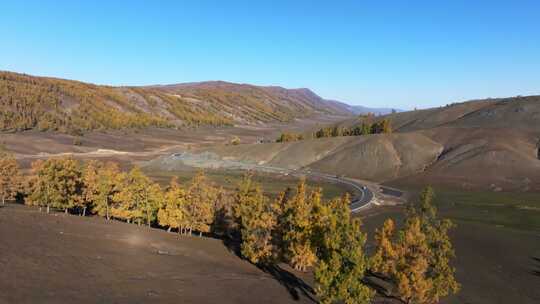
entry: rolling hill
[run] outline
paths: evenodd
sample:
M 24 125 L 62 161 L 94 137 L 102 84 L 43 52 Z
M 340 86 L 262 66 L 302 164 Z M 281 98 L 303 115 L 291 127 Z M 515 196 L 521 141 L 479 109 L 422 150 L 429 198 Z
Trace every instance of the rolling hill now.
M 175 128 L 186 126 L 212 125 L 217 126 L 241 124 L 251 125 L 275 122 L 287 122 L 300 118 L 323 115 L 353 116 L 347 105 L 339 102 L 325 100 L 308 89 L 287 89 L 279 87 L 265 87 L 216 81 L 209 82 L 137 87 L 117 87 L 97 85 L 69 80 L 45 77 L 38 77 L 9 72 L 0 72 L 0 131 L 17 131 L 33 129 L 58 131 L 69 133 L 79 133 L 83 131 L 94 130 L 156 127 Z
M 444 149 L 434 164 L 426 171 L 396 180 L 395 183 L 408 185 L 413 184 L 438 183 L 447 186 L 469 189 L 482 188 L 496 191 L 517 190 L 523 191 L 540 190 L 540 96 L 517 96 L 519 97 L 476 100 L 448 105 L 444 107 L 393 114 L 380 117 L 389 119 L 395 132 L 421 134 L 442 145 Z M 348 120 L 347 125 L 359 122 Z
M 408 176 L 423 171 L 434 162 L 443 151 L 443 147 L 426 136 L 419 134 L 397 134 L 385 135 L 380 134 L 367 136 L 350 136 L 304 140 L 295 142 L 233 145 L 215 145 L 186 150 L 175 154 L 162 156 L 147 163 L 146 167 L 151 170 L 166 171 L 182 170 L 186 165 L 205 168 L 241 168 L 248 169 L 254 165 L 270 168 L 301 169 L 311 169 L 316 171 L 333 175 L 344 175 L 350 177 L 380 182 Z
M 415 188 L 428 184 L 451 188 L 488 190 L 495 191 L 540 191 L 540 96 L 521 97 L 470 101 L 431 109 L 412 111 L 367 118 L 362 116 L 340 122 L 337 126 L 352 127 L 367 119 L 376 120 L 389 119 L 394 130 L 394 134 L 382 134 L 358 136 L 348 136 L 303 140 L 295 142 L 215 147 L 208 150 L 226 159 L 254 162 L 291 169 L 304 167 L 332 174 L 341 174 L 351 177 L 389 183 L 398 186 Z
M 436 108 L 403 112 L 385 115 L 377 118 L 380 120 L 385 118 L 389 119 L 393 127 L 394 131 L 401 132 L 413 131 L 441 127 L 466 127 L 495 128 L 505 128 L 527 130 L 540 131 L 540 96 L 520 96 L 516 97 L 476 100 L 450 104 Z M 362 122 L 363 118 L 360 117 L 347 120 L 341 123 L 341 125 L 353 125 Z

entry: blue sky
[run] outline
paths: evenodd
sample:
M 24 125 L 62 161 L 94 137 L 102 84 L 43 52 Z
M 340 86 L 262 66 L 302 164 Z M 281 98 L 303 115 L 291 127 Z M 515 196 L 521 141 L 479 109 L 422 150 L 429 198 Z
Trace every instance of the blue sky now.
M 367 106 L 392 107 L 407 109 L 429 107 L 466 99 L 505 96 L 540 94 L 540 1 L 300 1 L 75 1 L 0 1 L 0 69 L 39 75 L 53 76 L 110 85 L 135 85 L 215 80 L 289 87 L 307 87 L 324 97 Z

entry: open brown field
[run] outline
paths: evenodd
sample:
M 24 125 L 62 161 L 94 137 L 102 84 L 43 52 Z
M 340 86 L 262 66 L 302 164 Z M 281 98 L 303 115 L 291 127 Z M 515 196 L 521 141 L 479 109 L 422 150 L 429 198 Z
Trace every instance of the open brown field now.
M 108 222 L 102 218 L 39 213 L 37 209 L 16 205 L 0 208 L 0 264 L 2 270 L 0 274 L 0 303 L 146 303 L 150 302 L 169 303 L 253 303 L 254 298 L 260 303 L 311 303 L 308 287 L 304 285 L 303 281 L 287 270 L 263 271 L 239 258 L 218 239 L 183 237 L 163 231 L 114 221 Z
M 138 130 L 115 130 L 86 132 L 83 137 L 55 132 L 28 131 L 15 133 L 7 132 L 0 132 L 0 150 L 13 153 L 23 168 L 28 169 L 32 161 L 49 157 L 68 156 L 80 159 L 96 159 L 119 162 L 123 167 L 129 167 L 136 163 L 153 159 L 161 155 L 166 155 L 183 150 L 212 146 L 224 146 L 229 145 L 232 139 L 238 137 L 242 144 L 252 144 L 262 140 L 275 140 L 282 131 L 290 129 L 301 131 L 310 129 L 315 126 L 328 125 L 343 118 L 339 116 L 324 115 L 305 119 L 297 119 L 293 122 L 286 124 L 279 123 L 256 126 L 214 127 L 185 128 L 177 129 L 150 128 Z
M 221 240 L 209 238 L 183 237 L 160 230 L 94 217 L 82 217 L 57 213 L 48 215 L 33 208 L 17 205 L 9 205 L 0 209 L 1 262 L 3 271 L 0 275 L 0 282 L 3 287 L 0 296 L 7 303 L 53 303 L 62 302 L 93 303 L 97 302 L 136 303 L 155 301 L 162 303 L 252 303 L 253 298 L 262 303 L 312 303 L 312 274 L 296 272 L 282 265 L 278 270 L 264 271 L 240 259 Z M 440 303 L 509 303 L 515 301 L 519 303 L 538 303 L 540 291 L 537 287 L 540 282 L 540 230 L 531 225 L 523 226 L 502 225 L 495 222 L 485 222 L 462 218 L 451 209 L 443 207 L 449 203 L 447 197 L 441 193 L 437 202 L 443 216 L 452 218 L 458 225 L 451 235 L 457 254 L 456 264 L 458 281 L 463 285 L 458 295 L 445 299 Z M 402 219 L 402 209 L 397 207 L 383 207 L 362 215 L 365 229 L 372 240 L 374 230 L 387 217 Z M 449 199 L 469 198 L 470 202 L 477 201 L 479 197 L 461 193 L 450 194 Z M 379 298 L 375 303 L 395 303 L 390 300 Z M 205 293 L 199 292 L 202 285 Z
M 216 144 L 228 144 L 231 139 L 236 136 L 240 138 L 242 143 L 252 143 L 262 139 L 274 141 L 280 133 L 286 130 L 293 130 L 297 132 L 306 131 L 318 126 L 331 124 L 343 119 L 343 116 L 329 115 L 319 115 L 308 118 L 300 118 L 288 123 L 271 123 L 256 125 L 238 125 L 227 127 L 207 127 L 203 126 L 195 128 L 186 127 L 177 129 L 157 128 L 114 130 L 90 131 L 81 136 L 48 131 L 40 131 L 34 130 L 19 132 L 0 132 L 3 148 L 17 154 L 57 153 L 68 152 L 86 152 L 97 148 L 136 152 L 147 151 L 172 145 L 179 144 L 205 145 Z M 81 141 L 80 145 L 73 144 L 77 138 Z

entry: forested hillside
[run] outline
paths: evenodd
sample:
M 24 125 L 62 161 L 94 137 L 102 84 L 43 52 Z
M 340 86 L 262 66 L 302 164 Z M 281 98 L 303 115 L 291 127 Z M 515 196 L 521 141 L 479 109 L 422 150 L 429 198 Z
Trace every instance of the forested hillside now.
M 325 114 L 351 116 L 353 115 L 346 104 L 321 98 L 309 89 L 289 89 L 273 86 L 257 86 L 246 84 L 238 84 L 220 81 L 212 81 L 208 82 L 190 83 L 148 87 L 172 94 L 176 96 L 181 96 L 195 103 L 209 103 L 213 105 L 220 104 L 220 110 L 230 114 L 235 119 L 251 121 L 255 120 L 266 121 L 288 121 L 296 117 L 305 117 L 315 114 Z
M 185 126 L 211 125 L 218 126 L 238 124 L 253 124 L 269 122 L 285 122 L 297 118 L 318 114 L 351 115 L 347 111 L 330 104 L 310 91 L 309 95 L 298 95 L 298 90 L 279 89 L 219 82 L 181 85 L 140 87 L 120 87 L 102 86 L 55 78 L 37 77 L 9 72 L 0 72 L 0 131 L 18 131 L 31 129 L 48 130 L 70 133 L 78 133 L 88 130 L 156 127 L 166 127 L 173 128 Z

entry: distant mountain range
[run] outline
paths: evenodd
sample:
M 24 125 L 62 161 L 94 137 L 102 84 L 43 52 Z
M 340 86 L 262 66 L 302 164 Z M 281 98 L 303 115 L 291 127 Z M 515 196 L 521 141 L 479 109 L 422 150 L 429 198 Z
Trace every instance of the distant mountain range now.
M 232 99 L 239 100 L 247 98 L 254 102 L 261 102 L 269 106 L 277 108 L 287 109 L 295 113 L 294 117 L 302 117 L 309 116 L 313 114 L 326 114 L 350 116 L 354 114 L 349 105 L 342 102 L 324 99 L 307 88 L 289 89 L 277 86 L 258 86 L 247 84 L 240 84 L 221 81 L 209 81 L 205 82 L 185 83 L 166 85 L 148 86 L 147 88 L 157 89 L 171 93 L 176 93 L 194 95 L 198 98 L 203 97 L 211 98 L 217 94 L 222 94 Z
M 344 112 L 351 113 L 355 115 L 358 115 L 372 113 L 376 115 L 385 115 L 390 114 L 394 112 L 404 112 L 404 110 L 393 108 L 375 108 L 367 107 L 359 105 L 350 105 L 346 103 L 340 101 L 332 100 L 324 100 L 328 105 L 332 105 L 337 108 Z
M 394 112 L 403 112 L 404 110 L 392 108 L 374 108 L 366 107 L 358 105 L 352 105 L 354 106 L 349 106 L 349 111 L 354 113 L 358 115 L 363 114 L 372 113 L 376 115 L 383 115 L 390 114 Z
M 0 71 L 0 131 L 16 131 L 34 129 L 75 133 L 88 130 L 155 127 L 174 128 L 186 126 L 251 124 L 260 124 L 274 122 L 287 122 L 299 118 L 305 118 L 317 115 L 329 115 L 351 117 L 362 113 L 373 112 L 377 114 L 389 113 L 391 109 L 372 109 L 359 106 L 351 106 L 342 102 L 324 99 L 307 88 L 290 89 L 274 86 L 261 86 L 215 81 L 166 85 L 116 87 L 90 84 L 77 81 L 46 77 L 39 77 L 16 73 Z

